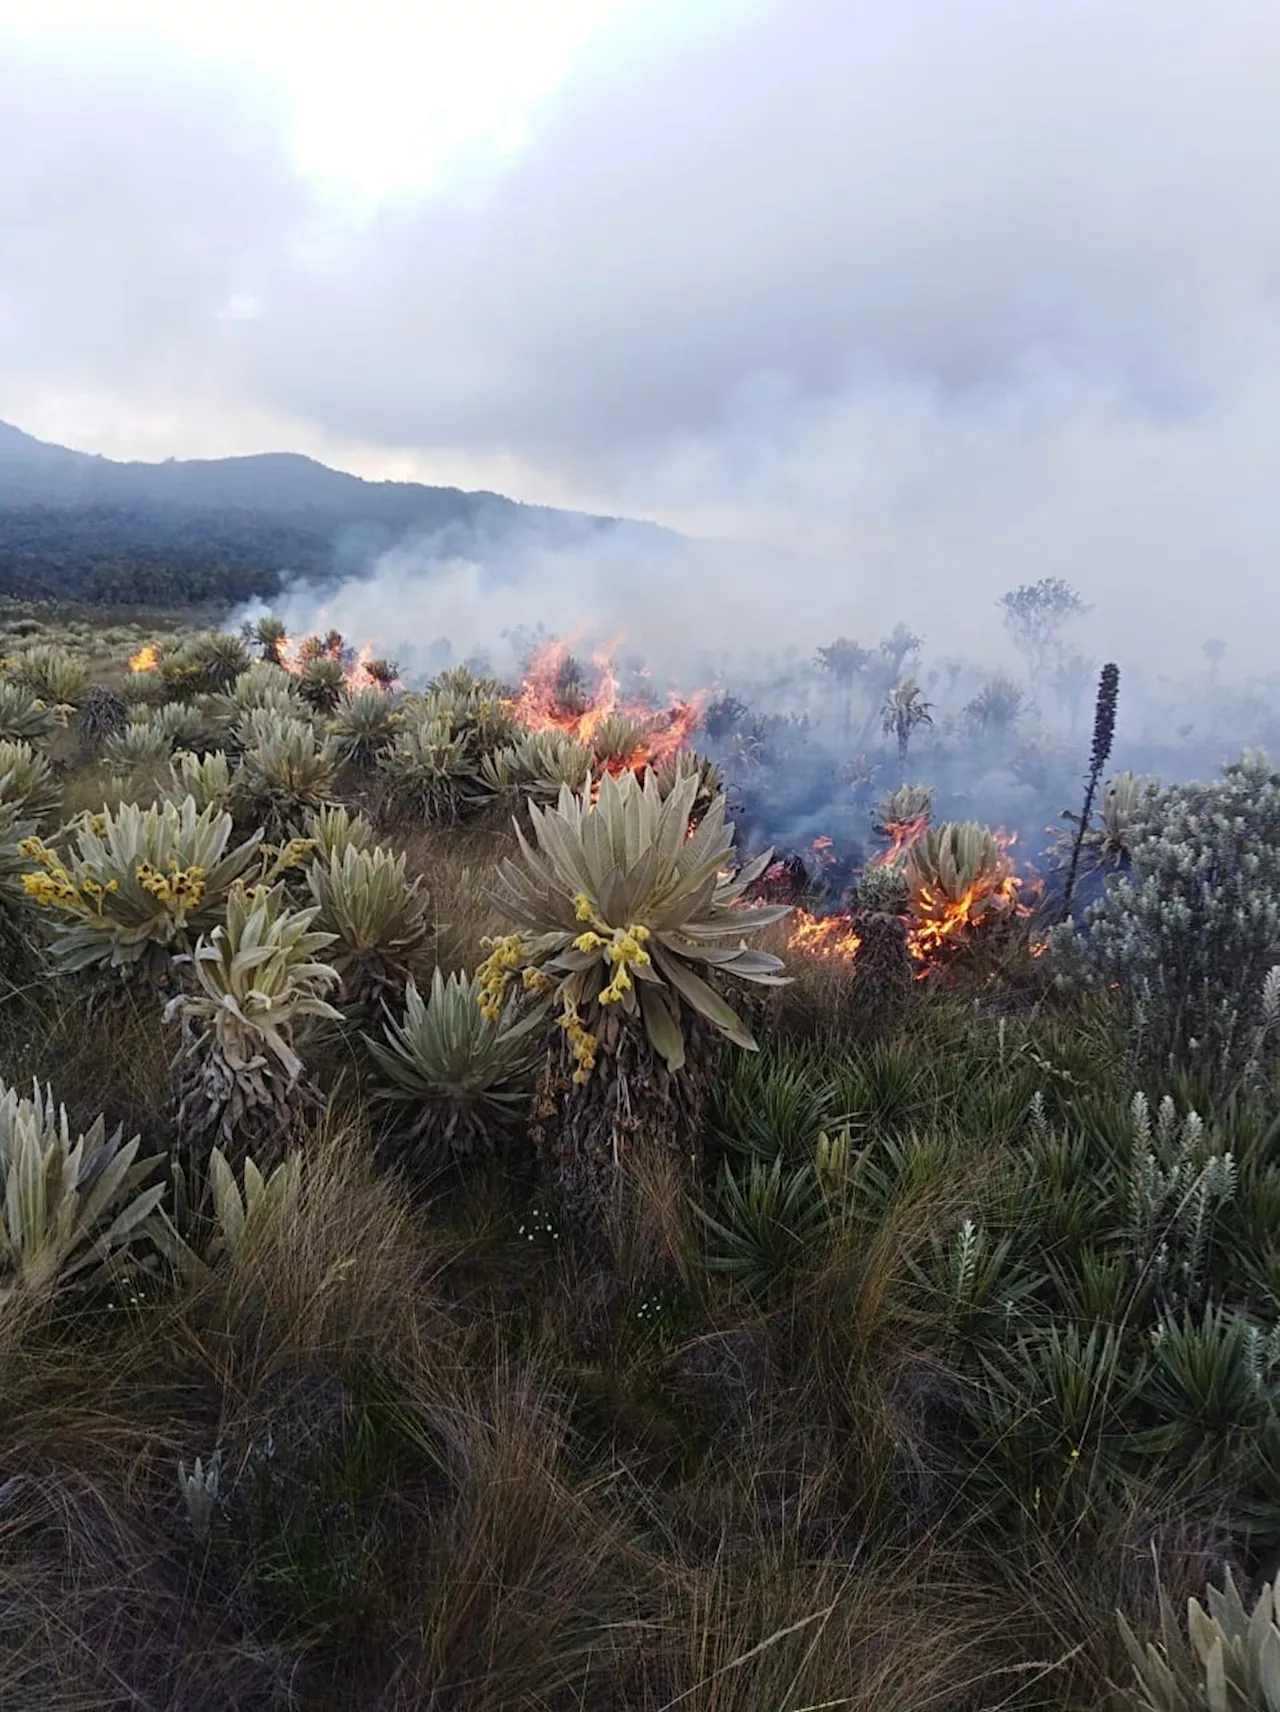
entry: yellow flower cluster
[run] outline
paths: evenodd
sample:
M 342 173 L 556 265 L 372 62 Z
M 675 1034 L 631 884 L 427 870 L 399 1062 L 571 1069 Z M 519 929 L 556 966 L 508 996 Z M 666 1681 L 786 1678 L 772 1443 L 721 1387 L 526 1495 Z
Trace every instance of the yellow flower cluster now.
M 566 1034 L 572 1055 L 577 1065 L 572 1080 L 579 1085 L 586 1085 L 596 1064 L 597 1039 L 585 1029 L 575 1004 L 566 1001 L 565 1007 L 558 1021 L 558 1025 Z
M 174 858 L 170 860 L 168 874 L 163 874 L 146 861 L 140 863 L 134 873 L 141 888 L 167 906 L 172 906 L 182 915 L 198 906 L 205 896 L 205 870 L 197 866 L 182 869 Z
M 525 967 L 522 973 L 522 984 L 525 990 L 540 995 L 544 995 L 550 992 L 555 984 L 551 977 L 532 965 Z
M 487 1020 L 496 1021 L 500 1019 L 507 986 L 525 959 L 523 939 L 519 932 L 504 936 L 483 939 L 481 943 L 483 948 L 489 951 L 489 955 L 478 968 L 477 975 L 480 985 L 479 1005 L 482 1014 Z
M 650 936 L 649 929 L 639 924 L 633 924 L 627 928 L 616 930 L 604 953 L 606 961 L 612 965 L 614 972 L 611 980 L 599 995 L 600 1005 L 618 1003 L 633 984 L 629 966 L 646 967 L 652 960 L 644 945 Z
M 37 903 L 49 907 L 57 907 L 84 914 L 88 910 L 100 915 L 105 895 L 119 890 L 118 881 L 113 879 L 104 884 L 89 876 L 77 882 L 52 850 L 37 836 L 25 838 L 19 845 L 19 854 L 39 864 L 40 870 L 22 875 L 23 890 Z

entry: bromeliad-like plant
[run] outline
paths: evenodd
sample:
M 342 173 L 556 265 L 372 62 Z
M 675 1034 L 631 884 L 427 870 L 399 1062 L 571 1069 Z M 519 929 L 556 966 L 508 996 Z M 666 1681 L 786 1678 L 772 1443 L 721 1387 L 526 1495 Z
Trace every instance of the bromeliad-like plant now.
M 264 716 L 252 724 L 256 740 L 247 748 L 235 782 L 237 802 L 248 817 L 261 823 L 273 837 L 282 835 L 291 821 L 298 820 L 331 797 L 338 758 L 337 744 L 331 737 L 319 738 L 309 724 L 293 719 Z
M 0 678 L 0 740 L 28 742 L 34 746 L 47 741 L 53 734 L 57 723 L 53 711 L 21 683 Z
M 1018 883 L 1007 854 L 989 828 L 970 822 L 950 823 L 926 830 L 909 848 L 905 862 L 911 912 L 915 920 L 917 943 L 930 950 L 960 943 L 969 930 L 1007 919 L 1018 910 Z
M 61 792 L 46 757 L 34 751 L 29 742 L 0 740 L 0 803 L 13 805 L 24 817 L 36 821 L 48 818 L 56 811 L 61 800 Z
M 233 774 L 227 755 L 220 749 L 200 755 L 187 751 L 178 751 L 170 761 L 169 770 L 172 781 L 171 800 L 179 801 L 190 795 L 201 811 L 212 806 L 224 811 L 230 802 Z
M 470 740 L 464 733 L 456 732 L 450 719 L 410 713 L 390 749 L 381 757 L 379 765 L 388 791 L 389 804 L 400 817 L 449 822 L 457 817 L 469 782 L 473 779 L 475 763 Z
M 68 1286 L 91 1289 L 109 1281 L 129 1258 L 132 1245 L 152 1229 L 165 1185 L 144 1186 L 163 1162 L 158 1156 L 138 1159 L 139 1137 L 123 1142 L 119 1127 L 108 1137 L 102 1116 L 73 1141 L 65 1107 L 55 1107 L 51 1091 L 36 1084 L 31 1098 L 20 1097 L 14 1089 L 0 1085 L 0 1300 L 19 1294 L 39 1301 Z
M 372 766 L 391 744 L 403 719 L 387 692 L 377 688 L 364 688 L 343 697 L 329 726 L 330 733 L 336 737 L 342 762 L 362 769 Z
M 332 935 L 312 929 L 317 910 L 290 910 L 284 885 L 247 887 L 240 882 L 227 895 L 226 920 L 199 941 L 192 958 L 197 990 L 176 996 L 165 1008 L 165 1020 L 182 1019 L 183 1037 L 177 1060 L 180 1086 L 179 1127 L 198 1182 L 210 1148 L 217 1144 L 230 1162 L 238 1163 L 250 1154 L 270 1168 L 285 1158 L 300 1115 L 320 1105 L 320 1095 L 308 1080 L 294 1041 L 299 1025 L 314 1019 L 338 1020 L 340 1013 L 322 996 L 338 984 L 338 971 L 314 957 L 332 943 Z
M 169 735 L 152 716 L 135 719 L 107 738 L 103 748 L 103 762 L 111 775 L 126 779 L 132 776 L 162 767 L 173 752 L 173 743 Z
M 376 833 L 372 824 L 365 816 L 338 803 L 326 803 L 307 816 L 302 828 L 294 828 L 294 837 L 309 842 L 318 861 L 326 864 L 335 857 L 341 858 L 347 849 L 368 850 L 376 843 Z
M 79 818 L 70 831 L 75 844 L 65 857 L 37 838 L 27 838 L 21 848 L 30 865 L 21 880 L 29 897 L 58 917 L 52 954 L 61 970 L 75 971 L 95 966 L 138 969 L 154 976 L 167 974 L 172 956 L 189 951 L 197 936 L 217 922 L 232 883 L 249 868 L 262 842 L 258 833 L 231 849 L 232 817 L 213 808 L 200 810 L 192 796 L 179 803 L 161 803 L 145 809 L 130 803 Z
M 88 676 L 85 664 L 76 654 L 57 644 L 38 643 L 23 649 L 12 657 L 10 668 L 13 679 L 28 690 L 33 696 L 51 706 L 76 706 L 87 688 Z
M 684 1014 L 701 1018 L 736 1044 L 753 1051 L 756 1045 L 742 1021 L 697 969 L 769 986 L 786 980 L 779 957 L 746 947 L 745 937 L 785 917 L 789 906 L 737 909 L 741 896 L 770 863 L 772 850 L 730 875 L 733 830 L 725 824 L 725 798 L 719 796 L 690 836 L 690 812 L 699 787 L 696 775 L 687 775 L 663 798 L 655 778 L 604 774 L 596 801 L 563 788 L 556 808 L 530 810 L 536 848 L 515 823 L 523 863 L 503 861 L 492 901 L 519 931 L 495 943 L 482 971 L 486 1009 L 495 1011 L 513 974 L 522 969 L 529 985 L 552 992 L 571 1041 L 581 1028 L 587 1037 L 574 1050 L 579 1081 L 588 1081 L 597 1046 L 608 1052 L 622 1027 L 637 1026 L 673 1073 L 685 1065 Z
M 637 1144 L 692 1186 L 711 1041 L 717 1034 L 754 1051 L 752 1034 L 706 976 L 772 986 L 786 980 L 778 957 L 747 947 L 746 937 L 788 914 L 786 906 L 739 909 L 738 901 L 771 860 L 771 851 L 732 874 L 733 831 L 725 822 L 725 797 L 716 797 L 695 829 L 691 822 L 699 779 L 690 773 L 663 796 L 655 777 L 603 775 L 594 804 L 590 784 L 579 796 L 564 788 L 555 808 L 530 807 L 534 843 L 516 826 L 522 861 L 502 863 L 492 902 L 518 931 L 490 942 L 490 954 L 480 971 L 483 1011 L 497 1018 L 512 980 L 553 997 L 564 1053 L 548 1087 L 564 1088 L 564 1099 L 550 1102 L 543 1151 L 565 1210 L 591 1240 L 628 1227 L 613 1223 Z
M 1264 1583 L 1252 1611 L 1247 1611 L 1227 1567 L 1222 1591 L 1210 1585 L 1207 1590 L 1207 1612 L 1197 1599 L 1189 1599 L 1185 1637 L 1167 1593 L 1160 1591 L 1161 1638 L 1142 1647 L 1122 1614 L 1117 1613 L 1120 1633 L 1135 1676 L 1134 1712 L 1280 1712 L 1280 1629 L 1276 1621 L 1280 1599 L 1275 1582 Z
M 592 754 L 588 747 L 569 734 L 556 729 L 528 733 L 516 742 L 481 756 L 477 777 L 483 792 L 495 796 L 511 793 L 523 793 L 543 803 L 554 803 L 563 787 L 580 792 L 591 778 Z
M 527 1112 L 546 1017 L 540 1008 L 520 1018 L 509 1004 L 496 1015 L 480 1010 L 481 989 L 477 978 L 455 973 L 446 978 L 437 968 L 426 1001 L 412 981 L 406 986 L 404 1022 L 387 1013 L 384 1044 L 366 1037 L 372 1055 L 386 1079 L 376 1092 L 380 1101 L 399 1107 L 406 1121 L 411 1159 L 419 1165 L 436 1165 L 450 1155 L 491 1157 Z
M 323 931 L 333 936 L 332 961 L 341 976 L 344 999 L 357 1004 L 369 1004 L 389 986 L 402 984 L 420 964 L 431 933 L 426 896 L 418 880 L 406 878 L 404 854 L 394 855 L 382 846 L 359 850 L 350 844 L 339 854 L 333 854 L 327 862 L 313 861 L 307 872 L 308 885 L 319 911 L 318 924 Z

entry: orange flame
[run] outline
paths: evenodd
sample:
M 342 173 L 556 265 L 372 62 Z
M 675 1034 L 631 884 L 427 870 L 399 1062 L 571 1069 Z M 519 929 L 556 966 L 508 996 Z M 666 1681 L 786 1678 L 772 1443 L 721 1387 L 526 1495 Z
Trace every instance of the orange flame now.
M 949 949 L 957 946 L 1013 917 L 1026 918 L 1033 914 L 1033 904 L 1024 900 L 1038 894 L 1043 886 L 1038 877 L 1023 878 L 1016 873 L 1010 852 L 1017 834 L 1001 831 L 994 834 L 1001 858 L 995 873 L 976 882 L 957 898 L 946 899 L 922 887 L 912 898 L 912 918 L 908 925 L 907 946 L 911 957 L 921 965 L 918 978 L 924 978 Z M 788 941 L 791 950 L 830 959 L 855 960 L 861 942 L 852 913 L 841 913 L 817 918 L 801 910 L 796 912 Z M 882 867 L 919 837 L 924 825 L 923 820 L 888 829 L 894 842 L 891 851 L 875 858 L 869 866 Z M 1032 956 L 1042 956 L 1047 942 L 1037 941 L 1029 948 Z
M 514 705 L 513 720 L 529 732 L 557 729 L 590 747 L 606 720 L 617 714 L 643 728 L 632 753 L 608 757 L 608 769 L 616 774 L 662 764 L 687 746 L 699 723 L 706 697 L 704 692 L 687 700 L 673 699 L 666 711 L 658 713 L 642 703 L 622 700 L 612 655 L 623 638 L 618 637 L 591 656 L 597 679 L 589 694 L 576 690 L 567 694 L 561 690 L 561 675 L 569 656 L 569 644 L 556 638 L 537 651 L 529 666 Z
M 159 651 L 155 644 L 147 644 L 128 660 L 128 667 L 131 673 L 141 673 L 155 670 L 159 662 Z
M 887 822 L 883 830 L 890 840 L 889 848 L 872 858 L 868 865 L 873 868 L 894 866 L 918 840 L 924 832 L 929 822 L 929 814 L 926 812 L 915 818 L 902 822 Z
M 350 695 L 361 689 L 370 687 L 375 681 L 366 669 L 375 657 L 373 643 L 365 642 L 360 648 L 354 661 L 344 667 L 345 689 Z M 284 670 L 294 676 L 300 676 L 304 673 L 307 662 L 301 655 L 303 637 L 285 637 L 279 645 L 279 663 Z M 330 654 L 321 657 L 335 657 Z
M 789 948 L 826 960 L 853 962 L 861 944 L 860 937 L 853 927 L 851 917 L 843 914 L 817 917 L 801 909 L 796 909 L 788 941 Z

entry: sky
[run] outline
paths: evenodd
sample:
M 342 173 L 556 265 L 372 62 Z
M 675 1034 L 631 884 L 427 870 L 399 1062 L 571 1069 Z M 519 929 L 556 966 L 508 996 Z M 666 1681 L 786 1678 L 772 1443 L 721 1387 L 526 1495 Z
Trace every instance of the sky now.
M 1002 588 L 1062 575 L 1092 602 L 1097 646 L 1140 641 L 1172 669 L 1199 662 L 1203 639 L 1222 634 L 1241 665 L 1266 669 L 1280 612 L 1280 522 L 1273 448 L 1280 422 L 1280 162 L 1274 114 L 1280 79 L 1280 8 L 1265 0 L 588 0 L 469 0 L 466 7 L 280 0 L 0 0 L 0 419 L 81 449 L 144 459 L 298 449 L 359 473 L 495 488 L 516 497 L 654 519 L 742 546 L 698 599 L 699 624 L 761 608 L 794 619 L 795 566 L 850 634 L 902 615 L 941 645 L 982 633 Z

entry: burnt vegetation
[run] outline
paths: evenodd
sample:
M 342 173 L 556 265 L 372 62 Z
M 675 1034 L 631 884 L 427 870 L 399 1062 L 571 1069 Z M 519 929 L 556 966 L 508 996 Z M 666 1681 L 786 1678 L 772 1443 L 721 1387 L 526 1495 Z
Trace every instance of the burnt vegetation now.
M 478 658 L 411 684 L 358 638 L 289 636 L 279 621 L 201 630 L 185 617 L 4 604 L 0 623 L 0 1705 L 25 1709 L 428 1708 L 475 1712 L 1079 1709 L 1142 1712 L 1280 1704 L 1271 1584 L 1280 1560 L 1280 781 L 1257 748 L 1196 783 L 1145 738 L 1142 678 L 1078 653 L 1074 591 L 1041 582 L 1001 603 L 1019 661 L 1001 672 L 941 659 L 905 626 L 664 698 L 641 662 L 591 665 L 548 636 L 512 637 L 519 666 L 499 675 Z M 1220 649 L 1178 697 L 1212 746 L 1267 738 L 1267 698 L 1225 685 Z

